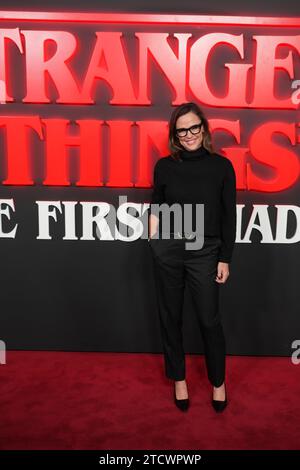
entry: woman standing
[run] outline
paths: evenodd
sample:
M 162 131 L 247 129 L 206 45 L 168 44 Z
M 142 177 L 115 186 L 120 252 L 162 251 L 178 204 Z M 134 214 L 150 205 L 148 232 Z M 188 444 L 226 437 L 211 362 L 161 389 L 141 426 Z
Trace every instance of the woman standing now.
M 194 224 L 195 205 L 204 204 L 204 242 L 202 248 L 194 250 L 185 248 L 192 234 L 174 231 L 174 222 L 170 219 L 170 231 L 166 239 L 163 233 L 160 217 L 151 212 L 149 220 L 150 229 L 149 240 L 154 260 L 155 278 L 164 355 L 166 376 L 174 381 L 174 400 L 177 407 L 186 412 L 190 404 L 185 376 L 185 361 L 182 337 L 182 312 L 185 284 L 189 288 L 203 339 L 206 367 L 209 380 L 213 386 L 212 395 L 212 405 L 216 412 L 223 411 L 227 404 L 225 381 L 225 340 L 219 310 L 219 285 L 227 282 L 236 233 L 236 179 L 234 169 L 230 160 L 223 156 L 213 152 L 208 122 L 202 111 L 196 104 L 191 102 L 183 104 L 174 109 L 169 122 L 169 146 L 171 154 L 156 161 L 154 169 L 154 182 L 151 203 L 151 211 L 154 204 L 191 204 Z

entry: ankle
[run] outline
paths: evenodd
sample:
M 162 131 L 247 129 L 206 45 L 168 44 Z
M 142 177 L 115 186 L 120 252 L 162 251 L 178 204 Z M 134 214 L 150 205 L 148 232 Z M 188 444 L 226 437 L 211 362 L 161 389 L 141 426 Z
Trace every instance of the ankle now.
M 224 388 L 225 388 L 225 382 L 224 382 L 219 386 L 217 387 L 213 385 L 213 388 L 216 390 L 220 390 Z

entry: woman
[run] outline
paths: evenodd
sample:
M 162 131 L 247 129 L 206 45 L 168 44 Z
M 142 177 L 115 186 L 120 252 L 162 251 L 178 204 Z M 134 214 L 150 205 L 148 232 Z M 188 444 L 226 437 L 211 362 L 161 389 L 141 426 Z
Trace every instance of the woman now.
M 213 387 L 211 403 L 216 412 L 222 412 L 227 404 L 225 381 L 225 340 L 219 312 L 219 285 L 227 282 L 236 233 L 236 179 L 232 161 L 221 155 L 213 152 L 208 121 L 197 104 L 191 102 L 183 104 L 174 109 L 169 122 L 169 146 L 171 154 L 156 161 L 154 169 L 154 181 L 149 222 L 149 242 L 154 261 L 155 276 L 166 376 L 174 381 L 174 400 L 177 407 L 185 412 L 189 407 L 190 403 L 185 375 L 185 361 L 182 338 L 182 315 L 183 299 L 185 284 L 190 289 L 192 301 L 196 312 L 203 340 L 206 366 L 208 377 Z M 186 249 L 186 242 L 191 241 L 192 233 L 174 231 L 175 223 L 171 220 L 169 234 L 165 239 L 160 216 L 152 213 L 153 204 L 164 204 L 170 207 L 175 203 L 180 205 L 191 204 L 194 225 L 196 204 L 204 204 L 204 243 L 200 249 Z

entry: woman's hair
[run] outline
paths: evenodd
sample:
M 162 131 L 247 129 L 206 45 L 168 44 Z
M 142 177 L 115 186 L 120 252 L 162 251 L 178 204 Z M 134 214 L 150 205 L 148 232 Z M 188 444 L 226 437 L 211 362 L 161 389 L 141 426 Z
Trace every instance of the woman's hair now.
M 192 102 L 187 102 L 189 103 L 184 103 L 176 107 L 173 111 L 170 118 L 169 125 L 169 136 L 168 143 L 171 154 L 172 157 L 177 160 L 181 160 L 180 155 L 180 151 L 185 149 L 180 143 L 178 138 L 176 134 L 176 123 L 178 118 L 183 115 L 187 114 L 188 112 L 192 112 L 197 115 L 200 119 L 203 125 L 203 139 L 202 143 L 203 147 L 211 153 L 213 152 L 212 142 L 211 135 L 209 127 L 209 123 L 200 107 L 196 103 Z

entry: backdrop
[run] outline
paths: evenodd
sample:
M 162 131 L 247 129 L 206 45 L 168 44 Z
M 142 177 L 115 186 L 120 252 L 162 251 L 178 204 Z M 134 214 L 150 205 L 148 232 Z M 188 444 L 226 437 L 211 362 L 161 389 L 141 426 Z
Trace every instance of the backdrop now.
M 204 109 L 210 121 L 215 149 L 233 162 L 237 178 L 237 225 L 236 243 L 228 282 L 220 287 L 220 303 L 229 354 L 254 355 L 291 355 L 293 341 L 300 338 L 299 291 L 300 228 L 299 181 L 300 19 L 297 15 L 297 2 L 252 2 L 248 4 L 230 1 L 194 2 L 150 2 L 127 1 L 125 11 L 122 1 L 32 2 L 1 2 L 0 23 L 0 204 L 1 304 L 0 337 L 8 349 L 139 352 L 161 352 L 161 344 L 151 251 L 141 231 L 152 190 L 153 166 L 158 158 L 167 155 L 167 123 L 174 106 L 186 101 L 195 101 Z M 186 352 L 202 353 L 202 341 L 187 290 L 184 308 L 184 339 Z

